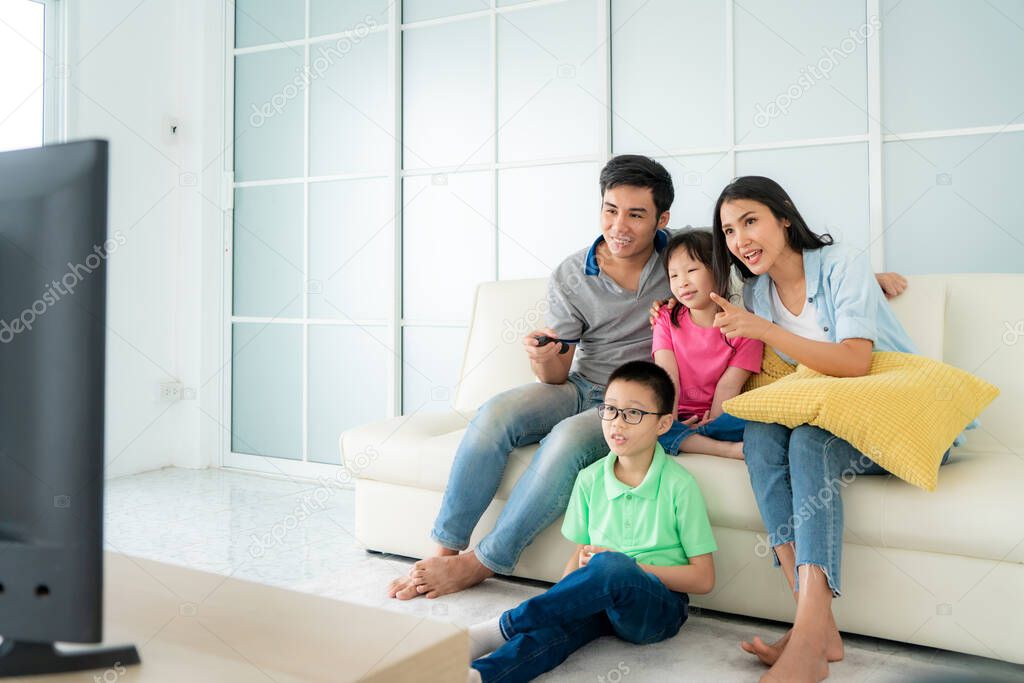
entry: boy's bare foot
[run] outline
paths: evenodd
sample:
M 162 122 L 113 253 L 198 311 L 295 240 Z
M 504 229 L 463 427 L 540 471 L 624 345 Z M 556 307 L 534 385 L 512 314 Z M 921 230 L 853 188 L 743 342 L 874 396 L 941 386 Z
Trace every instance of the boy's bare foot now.
M 743 641 L 740 646 L 744 651 L 757 656 L 760 661 L 768 666 L 774 665 L 784 650 L 792 634 L 792 629 L 772 644 L 765 643 L 758 635 L 751 641 Z M 826 660 L 831 663 L 841 661 L 844 657 L 844 648 L 841 636 L 838 631 L 834 629 L 827 639 L 826 646 Z
M 413 576 L 415 569 L 415 564 L 405 576 L 398 577 L 390 582 L 388 588 L 388 597 L 403 600 L 407 600 L 419 596 Z M 459 551 L 443 547 L 444 546 L 438 546 L 434 554 L 438 557 L 442 557 L 458 555 Z
M 829 667 L 825 652 L 825 642 L 818 636 L 812 638 L 794 630 L 789 637 L 789 641 L 776 663 L 760 678 L 760 683 L 818 683 L 829 676 Z
M 429 598 L 433 598 L 460 591 L 478 584 L 494 574 L 478 560 L 474 552 L 470 551 L 457 556 L 437 557 L 421 560 L 414 565 L 411 574 L 417 592 Z

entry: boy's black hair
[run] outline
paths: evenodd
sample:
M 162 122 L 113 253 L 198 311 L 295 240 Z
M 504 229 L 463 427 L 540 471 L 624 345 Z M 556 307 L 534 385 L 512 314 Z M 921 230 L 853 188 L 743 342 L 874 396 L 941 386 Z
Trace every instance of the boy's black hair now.
M 734 264 L 742 279 L 746 281 L 755 277 L 742 261 L 731 254 L 727 246 L 721 219 L 721 208 L 724 203 L 736 200 L 751 200 L 766 205 L 777 220 L 788 220 L 790 224 L 786 230 L 787 245 L 796 252 L 818 249 L 833 243 L 833 238 L 829 233 L 817 234 L 812 231 L 784 189 L 775 180 L 760 176 L 743 176 L 734 179 L 722 191 L 716 203 L 713 218 L 713 258 L 716 286 L 728 285 L 731 274 L 731 268 Z
M 656 212 L 655 218 L 657 221 L 664 212 L 669 210 L 674 200 L 674 188 L 671 175 L 662 164 L 648 157 L 640 155 L 618 155 L 609 160 L 600 173 L 600 189 L 602 200 L 607 189 L 625 185 L 651 189 Z
M 661 367 L 650 361 L 632 361 L 624 364 L 615 369 L 609 377 L 607 387 L 617 380 L 630 381 L 643 385 L 654 392 L 657 402 L 657 410 L 660 415 L 675 414 L 673 403 L 675 391 L 673 383 L 667 372 Z

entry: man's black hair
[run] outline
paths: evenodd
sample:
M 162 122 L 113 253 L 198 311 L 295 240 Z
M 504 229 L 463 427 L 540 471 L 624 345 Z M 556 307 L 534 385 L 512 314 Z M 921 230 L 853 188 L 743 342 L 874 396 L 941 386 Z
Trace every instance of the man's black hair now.
M 608 380 L 608 387 L 616 380 L 631 381 L 642 385 L 650 389 L 654 392 L 657 402 L 656 409 L 660 415 L 675 414 L 673 403 L 675 391 L 672 380 L 664 369 L 652 362 L 646 361 L 631 361 L 620 366 L 613 371 Z
M 624 185 L 651 189 L 656 212 L 656 220 L 666 211 L 670 209 L 674 199 L 674 189 L 671 175 L 662 164 L 648 157 L 640 155 L 618 155 L 609 160 L 600 173 L 600 190 L 602 199 L 606 190 Z

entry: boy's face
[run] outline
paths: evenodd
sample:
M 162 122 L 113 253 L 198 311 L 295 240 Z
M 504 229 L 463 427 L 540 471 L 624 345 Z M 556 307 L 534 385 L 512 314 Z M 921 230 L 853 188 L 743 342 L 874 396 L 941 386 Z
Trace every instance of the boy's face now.
M 602 420 L 603 433 L 610 450 L 621 458 L 650 453 L 660 435 L 668 431 L 673 421 L 672 415 L 644 415 L 639 424 L 627 424 L 624 416 L 621 412 L 613 421 Z M 653 390 L 641 384 L 626 380 L 615 380 L 606 389 L 604 403 L 623 410 L 631 408 L 658 413 L 657 399 Z
M 653 249 L 654 237 L 657 229 L 664 227 L 668 224 L 670 212 L 666 211 L 656 218 L 656 210 L 651 189 L 627 185 L 622 185 L 606 190 L 603 197 L 601 219 L 602 232 L 612 258 L 627 259 L 648 253 Z

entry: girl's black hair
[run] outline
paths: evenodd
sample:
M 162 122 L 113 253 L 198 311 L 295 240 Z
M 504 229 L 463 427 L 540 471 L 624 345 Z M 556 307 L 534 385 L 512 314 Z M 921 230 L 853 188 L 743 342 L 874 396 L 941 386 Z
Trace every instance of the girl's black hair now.
M 742 261 L 734 256 L 728 249 L 722 226 L 721 208 L 724 203 L 736 200 L 751 200 L 766 205 L 778 221 L 786 220 L 790 223 L 786 230 L 787 246 L 798 252 L 809 249 L 818 249 L 833 243 L 833 238 L 827 233 L 819 235 L 810 230 L 806 222 L 784 189 L 772 179 L 760 176 L 745 176 L 734 179 L 722 190 L 714 209 L 712 234 L 713 240 L 712 256 L 714 279 L 717 287 L 728 286 L 731 275 L 731 266 L 735 266 L 744 281 L 755 277 Z

